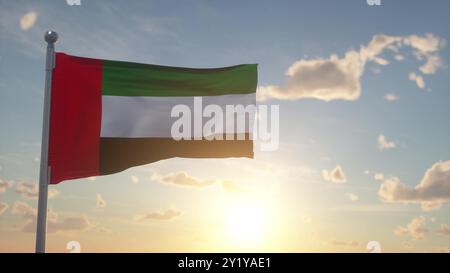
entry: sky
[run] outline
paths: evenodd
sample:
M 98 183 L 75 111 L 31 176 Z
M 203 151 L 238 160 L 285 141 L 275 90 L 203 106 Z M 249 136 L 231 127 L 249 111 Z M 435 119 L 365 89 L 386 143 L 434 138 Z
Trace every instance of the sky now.
M 81 5 L 69 5 L 64 1 L 0 1 L 0 252 L 34 252 L 34 246 L 44 90 L 45 30 L 55 30 L 59 35 L 55 50 L 78 56 L 186 67 L 220 67 L 246 63 L 258 63 L 258 103 L 280 106 L 280 145 L 274 152 L 255 150 L 255 159 L 170 159 L 129 169 L 118 174 L 67 181 L 49 188 L 47 252 L 68 252 L 67 243 L 77 241 L 84 252 L 368 252 L 367 243 L 377 241 L 383 252 L 450 252 L 450 108 L 449 1 L 381 1 L 381 6 L 370 6 L 364 0 L 319 1 L 149 1 L 81 0 Z

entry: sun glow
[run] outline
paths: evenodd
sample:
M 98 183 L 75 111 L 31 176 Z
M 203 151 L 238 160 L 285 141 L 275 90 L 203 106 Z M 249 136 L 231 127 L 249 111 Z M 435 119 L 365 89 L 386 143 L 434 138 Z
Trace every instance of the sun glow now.
M 257 248 L 263 246 L 266 238 L 268 221 L 267 217 L 268 211 L 266 207 L 261 202 L 239 201 L 232 204 L 228 210 L 227 229 L 229 237 L 229 242 L 238 247 L 243 248 Z

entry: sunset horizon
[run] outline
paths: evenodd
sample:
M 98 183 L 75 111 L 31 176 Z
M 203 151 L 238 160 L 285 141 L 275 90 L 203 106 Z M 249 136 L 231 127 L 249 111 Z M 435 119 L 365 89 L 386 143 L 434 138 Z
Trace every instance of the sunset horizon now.
M 51 110 L 49 121 L 49 150 L 48 199 L 45 252 L 56 253 L 78 250 L 82 252 L 197 253 L 275 253 L 298 252 L 365 253 L 370 252 L 397 253 L 450 252 L 450 102 L 449 1 L 380 1 L 380 5 L 370 5 L 368 1 L 130 1 L 49 1 L 0 1 L 0 122 L 3 134 L 0 140 L 0 253 L 35 252 L 45 88 L 46 38 L 56 34 Z

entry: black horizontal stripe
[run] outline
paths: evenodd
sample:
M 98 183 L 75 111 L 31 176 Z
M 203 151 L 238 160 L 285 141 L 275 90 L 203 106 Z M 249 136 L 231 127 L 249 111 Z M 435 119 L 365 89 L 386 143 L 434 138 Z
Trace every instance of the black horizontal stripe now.
M 177 141 L 171 138 L 100 138 L 100 175 L 110 174 L 122 171 L 131 167 L 147 164 L 161 160 L 175 157 L 190 158 L 217 158 L 240 157 L 246 157 L 253 158 L 253 141 L 247 137 L 246 140 L 183 140 Z

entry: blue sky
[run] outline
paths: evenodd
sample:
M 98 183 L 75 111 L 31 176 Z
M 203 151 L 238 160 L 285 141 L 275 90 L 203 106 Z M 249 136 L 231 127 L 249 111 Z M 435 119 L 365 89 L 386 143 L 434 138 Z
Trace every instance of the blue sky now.
M 65 241 L 76 238 L 90 251 L 173 251 L 196 250 L 343 251 L 365 251 L 365 243 L 377 239 L 391 251 L 439 251 L 450 247 L 450 237 L 439 232 L 449 221 L 448 195 L 439 208 L 425 211 L 420 207 L 424 197 L 416 196 L 407 202 L 398 198 L 388 203 L 378 191 L 392 176 L 413 189 L 436 162 L 450 160 L 450 131 L 449 54 L 447 42 L 450 38 L 450 2 L 444 1 L 383 1 L 381 6 L 368 6 L 365 1 L 140 1 L 82 1 L 81 6 L 69 6 L 63 1 L 0 1 L 0 123 L 2 130 L 0 141 L 0 180 L 14 182 L 0 197 L 8 207 L 0 216 L 0 242 L 18 251 L 32 251 L 34 237 L 20 229 L 29 219 L 13 211 L 14 203 L 23 202 L 35 208 L 37 200 L 23 198 L 16 188 L 22 183 L 37 184 L 43 100 L 45 44 L 42 34 L 51 28 L 60 35 L 56 50 L 79 56 L 189 67 L 218 67 L 244 63 L 259 63 L 259 87 L 275 86 L 274 92 L 308 92 L 305 81 L 291 89 L 286 88 L 291 78 L 285 74 L 298 61 L 305 61 L 298 69 L 300 77 L 306 66 L 329 61 L 330 55 L 337 54 L 338 63 L 346 63 L 345 54 L 351 50 L 360 55 L 376 34 L 400 39 L 401 43 L 396 50 L 385 48 L 376 56 L 390 62 L 384 66 L 373 59 L 365 61 L 361 76 L 356 79 L 360 85 L 358 98 L 334 99 L 303 97 L 273 98 L 260 102 L 280 105 L 280 148 L 273 152 L 257 152 L 255 160 L 202 160 L 174 159 L 131 169 L 116 175 L 65 182 L 55 187 L 60 193 L 48 203 L 59 215 L 82 215 L 89 219 L 89 227 L 81 231 L 60 231 L 49 238 L 49 247 L 54 251 L 64 251 Z M 264 204 L 267 244 L 240 245 L 222 241 L 226 232 L 227 210 L 234 204 Z M 231 193 L 216 185 L 206 189 L 185 188 L 163 185 L 155 180 L 154 174 L 165 175 L 179 171 L 199 179 L 231 180 L 238 184 L 252 189 L 249 194 Z M 134 221 L 134 215 L 173 208 L 183 212 L 180 217 L 165 222 L 151 221 L 145 223 Z M 426 53 L 411 45 L 414 36 L 424 38 L 427 45 L 434 39 L 440 41 L 436 50 Z M 340 165 L 347 181 L 341 184 L 323 179 L 322 170 L 332 172 Z M 430 56 L 438 56 L 441 62 L 432 73 L 419 70 Z M 396 147 L 380 150 L 377 139 L 382 135 Z M 423 89 L 408 78 L 413 71 L 426 82 Z M 99 208 L 95 198 L 99 193 L 108 205 Z M 383 98 L 389 93 L 398 99 L 390 101 Z M 374 180 L 375 173 L 382 173 L 385 179 Z M 348 193 L 358 196 L 358 200 L 349 201 Z M 21 18 L 31 13 L 27 20 L 21 26 Z M 447 169 L 445 183 L 450 183 Z M 132 183 L 132 175 L 140 182 Z M 417 227 L 427 227 L 422 233 Z M 2 246 L 1 251 L 12 250 Z M 278 238 L 277 233 L 287 234 Z

